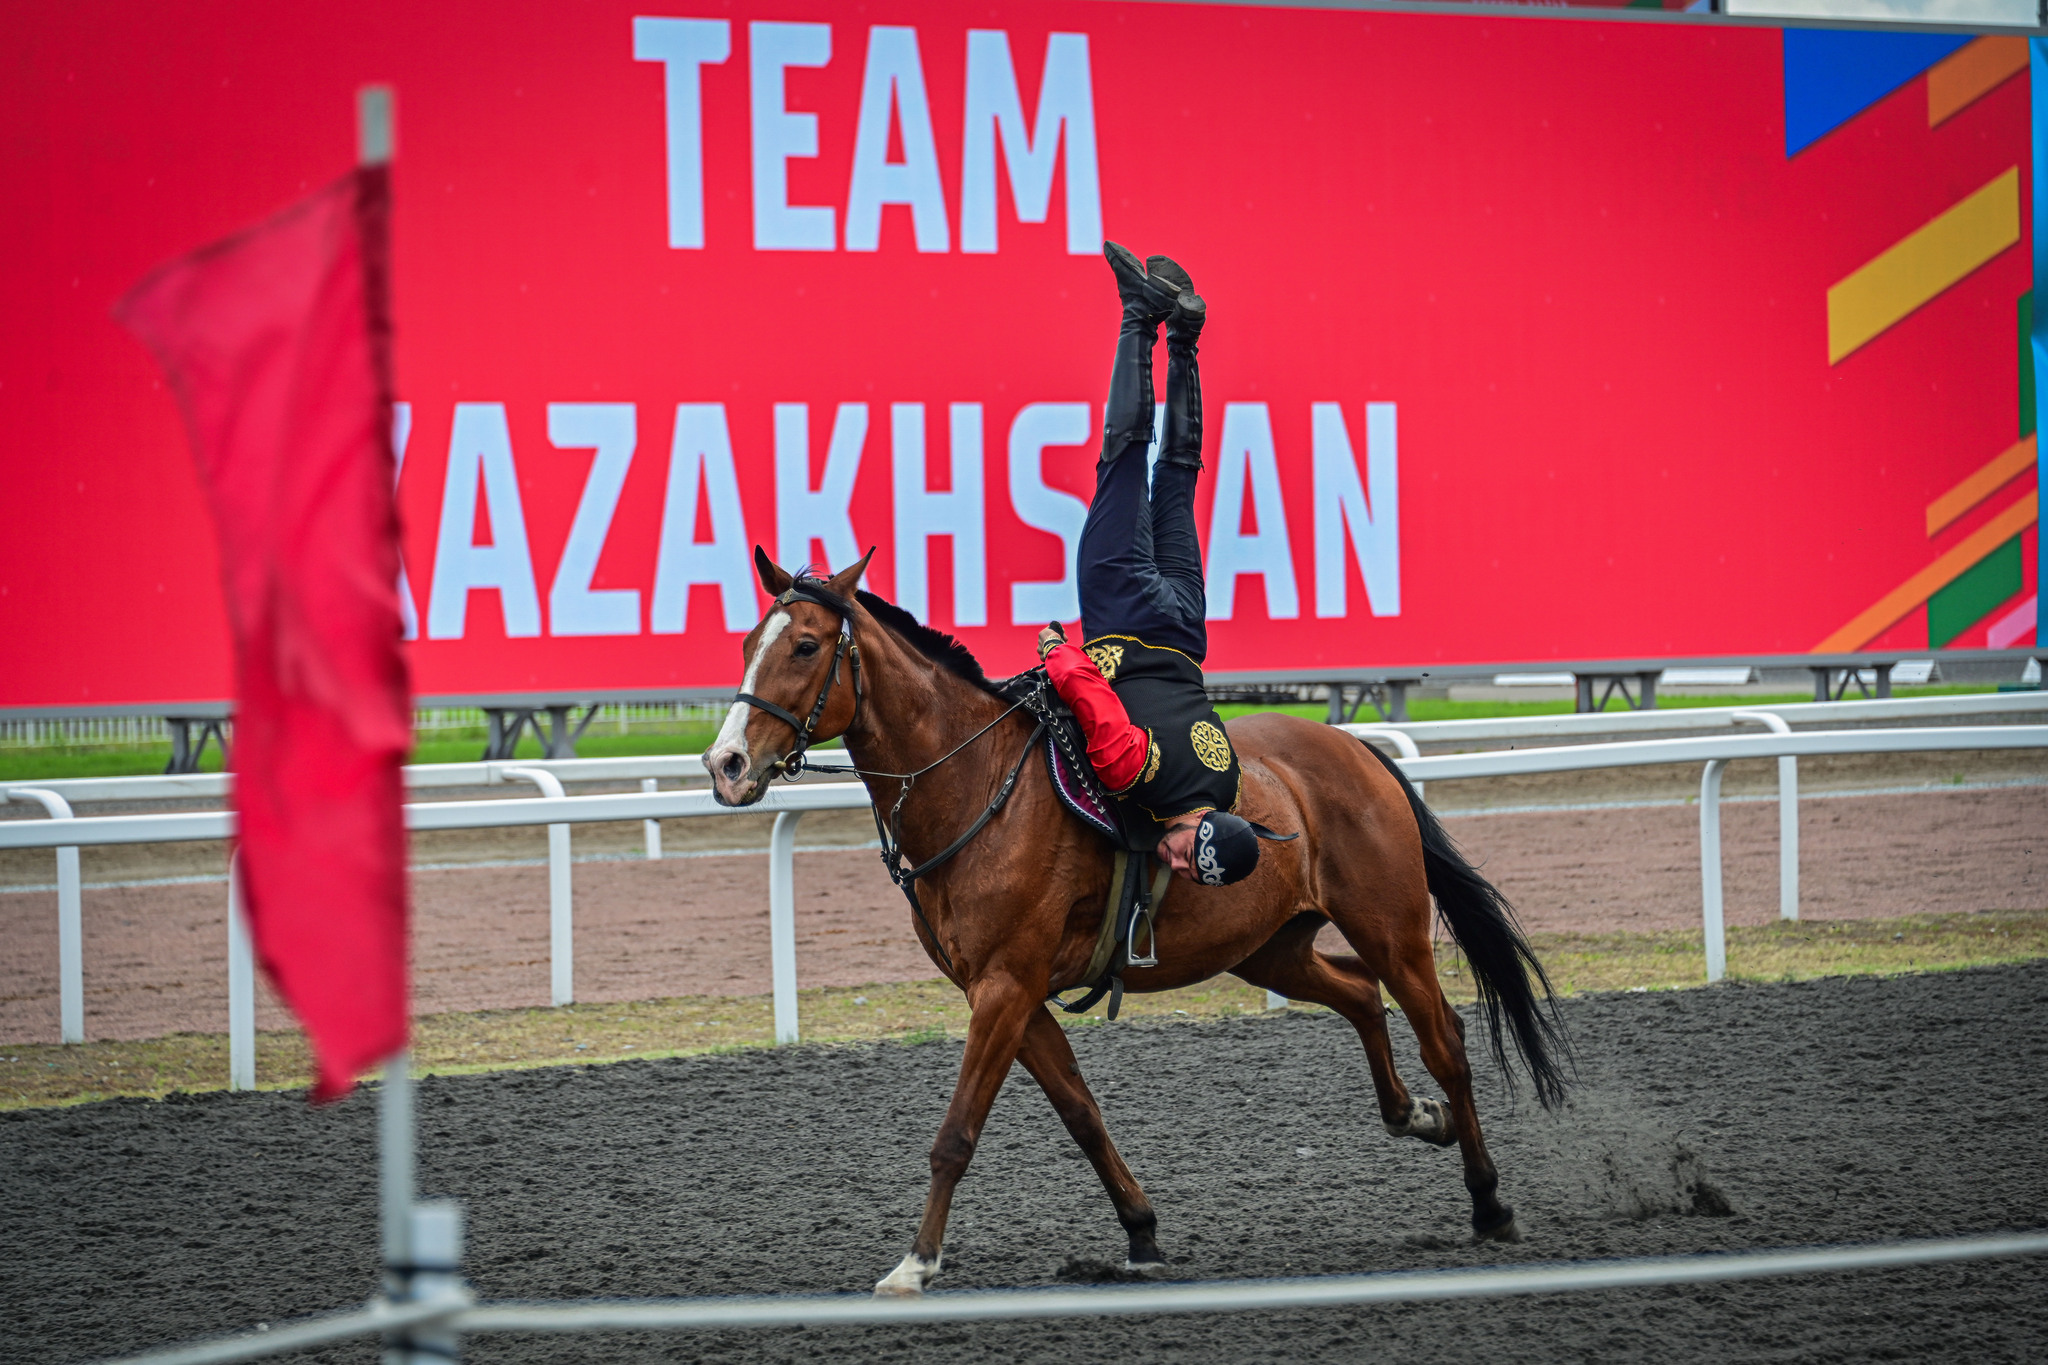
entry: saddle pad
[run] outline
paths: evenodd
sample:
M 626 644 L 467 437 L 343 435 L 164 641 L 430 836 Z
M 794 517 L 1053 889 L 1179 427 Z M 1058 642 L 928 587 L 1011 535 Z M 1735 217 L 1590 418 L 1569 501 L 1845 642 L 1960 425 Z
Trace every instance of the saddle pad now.
M 1053 738 L 1049 734 L 1046 743 L 1046 755 L 1051 782 L 1063 805 L 1084 822 L 1109 839 L 1121 843 L 1121 835 L 1115 813 L 1110 807 L 1098 784 L 1073 771 Z

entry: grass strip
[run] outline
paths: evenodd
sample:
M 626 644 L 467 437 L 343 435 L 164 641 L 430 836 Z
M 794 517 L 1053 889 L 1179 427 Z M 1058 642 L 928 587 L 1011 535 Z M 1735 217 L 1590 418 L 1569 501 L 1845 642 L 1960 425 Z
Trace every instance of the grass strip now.
M 769 997 L 701 997 L 428 1015 L 415 1020 L 414 1058 L 418 1072 L 452 1074 L 690 1055 L 771 1045 L 772 1007 Z M 1730 980 L 1763 983 L 1848 975 L 1892 975 L 2019 962 L 2048 957 L 2048 910 L 1929 915 L 1883 920 L 1814 920 L 1729 930 Z M 180 1034 L 155 1039 L 81 1044 L 0 1044 L 0 1111 L 122 1097 L 224 1089 L 229 1053 L 224 1034 Z M 806 1044 L 888 1041 L 911 1046 L 965 1034 L 970 1011 L 956 989 L 939 980 L 801 991 L 799 1019 Z M 1705 984 L 1700 932 L 1675 930 L 1655 933 L 1551 933 L 1531 936 L 1555 985 L 1563 994 L 1692 988 Z M 1208 1019 L 1263 1013 L 1264 992 L 1226 975 L 1187 989 L 1124 999 L 1124 1017 Z M 302 1035 L 292 1030 L 258 1034 L 257 1074 L 264 1089 L 300 1089 L 309 1082 L 309 1055 Z M 1448 998 L 1466 1004 L 1473 998 L 1469 975 L 1453 944 L 1439 942 L 1438 973 Z M 1106 1023 L 1100 1006 L 1067 1026 L 1086 1027 Z

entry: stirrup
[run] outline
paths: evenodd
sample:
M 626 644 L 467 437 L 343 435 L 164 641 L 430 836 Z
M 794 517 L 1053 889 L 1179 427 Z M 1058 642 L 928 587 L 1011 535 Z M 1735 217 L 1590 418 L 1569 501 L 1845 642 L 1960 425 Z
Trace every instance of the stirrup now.
M 1127 967 L 1151 967 L 1159 965 L 1156 953 L 1156 933 L 1149 915 L 1142 909 L 1133 913 L 1126 933 L 1125 956 Z M 1141 921 L 1147 929 L 1147 953 L 1141 957 L 1136 948 L 1136 935 Z

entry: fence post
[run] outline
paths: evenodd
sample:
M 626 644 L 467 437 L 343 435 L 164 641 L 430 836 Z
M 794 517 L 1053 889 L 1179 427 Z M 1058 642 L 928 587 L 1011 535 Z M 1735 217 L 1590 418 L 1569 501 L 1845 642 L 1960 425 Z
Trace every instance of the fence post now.
M 228 938 L 229 1090 L 254 1090 L 256 1082 L 255 1033 L 255 976 L 253 946 L 246 919 L 237 851 L 231 855 L 228 879 Z
M 1780 919 L 1795 921 L 1799 918 L 1799 847 L 1798 762 L 1795 755 L 1783 755 L 1778 758 L 1780 832 Z M 1791 734 L 1791 728 L 1781 717 L 1769 712 L 1744 710 L 1731 713 L 1731 719 L 1756 721 L 1765 725 L 1774 733 Z
M 795 832 L 802 813 L 798 811 L 779 812 L 772 829 L 769 859 L 771 954 L 774 1012 L 774 1038 L 777 1045 L 798 1042 L 799 1033 L 795 954 L 793 860 Z
M 82 891 L 79 848 L 74 845 L 56 848 L 58 913 L 60 1040 L 67 1044 L 84 1042 L 82 974 Z M 41 803 L 50 819 L 74 819 L 74 812 L 66 799 L 54 791 L 29 787 L 0 789 L 0 801 L 23 798 Z
M 1706 763 L 1702 779 L 1700 806 L 1701 871 L 1703 895 L 1703 921 L 1707 981 L 1716 983 L 1725 976 L 1725 946 L 1720 811 L 1721 779 L 1727 760 L 1715 759 Z
M 1778 758 L 1781 856 L 1780 861 L 1780 915 L 1782 920 L 1797 921 L 1800 901 L 1798 776 L 1797 756 L 1785 755 Z
M 409 1051 L 400 1051 L 386 1061 L 378 1098 L 379 1178 L 380 1228 L 384 1266 L 388 1277 L 411 1262 L 411 1214 L 415 1181 L 415 1132 Z M 395 1293 L 403 1287 L 386 1282 L 387 1293 Z
M 386 1061 L 378 1106 L 380 1224 L 385 1298 L 394 1305 L 463 1293 L 460 1266 L 463 1220 L 461 1207 L 451 1201 L 416 1202 L 416 1128 L 409 1052 L 401 1051 Z M 439 1324 L 386 1331 L 382 1358 L 385 1365 L 443 1365 L 458 1358 L 459 1336 L 450 1326 Z
M 566 823 L 548 825 L 549 856 L 551 1004 L 557 1007 L 573 1003 L 573 898 L 570 826 Z M 504 767 L 497 770 L 500 776 L 521 778 L 535 783 L 545 797 L 559 799 L 565 796 L 560 780 L 551 772 L 541 769 L 518 767 Z
M 644 843 L 647 859 L 657 861 L 662 859 L 662 837 L 661 822 L 656 819 L 648 819 L 643 822 Z M 639 785 L 644 793 L 655 793 L 658 789 L 658 780 L 654 778 L 644 778 Z
M 79 847 L 67 846 L 56 849 L 58 905 L 61 1040 L 65 1043 L 82 1043 L 85 1039 L 83 1011 L 82 968 L 82 890 Z

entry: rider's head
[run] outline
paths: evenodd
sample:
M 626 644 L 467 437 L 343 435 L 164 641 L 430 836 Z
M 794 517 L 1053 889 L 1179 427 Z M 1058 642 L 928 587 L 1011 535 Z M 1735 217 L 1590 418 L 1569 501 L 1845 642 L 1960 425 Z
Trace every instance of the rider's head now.
M 1156 855 L 1179 875 L 1203 885 L 1223 886 L 1245 879 L 1256 869 L 1260 855 L 1260 827 L 1235 815 L 1213 809 L 1188 815 L 1169 823 Z

